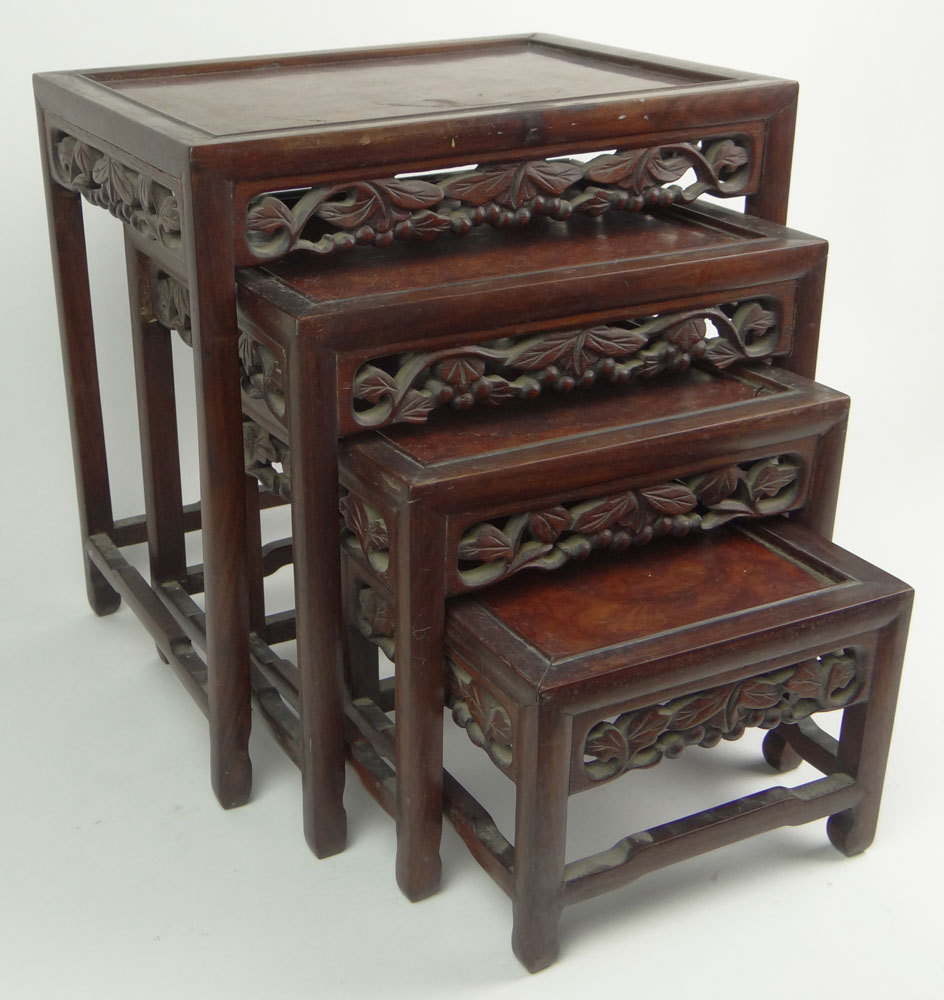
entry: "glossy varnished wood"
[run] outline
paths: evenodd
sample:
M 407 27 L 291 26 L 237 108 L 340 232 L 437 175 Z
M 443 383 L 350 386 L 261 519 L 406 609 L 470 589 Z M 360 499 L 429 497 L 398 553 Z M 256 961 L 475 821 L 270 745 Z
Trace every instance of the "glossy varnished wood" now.
M 573 570 L 538 578 L 522 578 L 451 603 L 446 628 L 448 656 L 504 704 L 511 717 L 518 799 L 513 854 L 514 950 L 532 972 L 550 963 L 557 955 L 557 922 L 562 906 L 608 891 L 657 868 L 779 826 L 829 816 L 828 837 L 845 855 L 862 852 L 874 836 L 912 599 L 910 588 L 795 524 L 776 519 L 762 525 L 723 529 L 712 539 L 685 540 L 658 558 L 601 558 Z M 857 690 L 849 693 L 838 744 L 808 719 L 778 726 L 775 739 L 789 741 L 790 753 L 773 761 L 781 771 L 805 758 L 825 773 L 825 778 L 793 789 L 776 787 L 622 839 L 610 851 L 563 865 L 567 796 L 595 782 L 584 773 L 591 729 L 600 720 L 659 705 L 664 719 L 712 690 L 744 692 L 735 685 L 814 657 L 832 656 L 838 648 L 854 654 L 860 671 Z M 498 843 L 502 837 L 476 806 L 478 833 L 462 820 L 456 826 L 465 839 Z M 679 726 L 728 725 L 709 710 Z M 748 705 L 772 704 L 749 694 Z
M 213 786 L 227 806 L 244 802 L 249 793 L 249 605 L 234 323 L 233 269 L 257 262 L 245 230 L 251 200 L 266 192 L 415 171 L 712 138 L 735 130 L 755 153 L 747 198 L 748 209 L 779 223 L 785 219 L 797 88 L 795 83 L 611 50 L 544 36 L 191 65 L 41 74 L 34 79 L 46 171 L 58 165 L 57 143 L 65 136 L 103 154 L 112 165 L 159 184 L 174 203 L 154 225 L 180 234 L 177 248 L 136 230 L 134 246 L 189 285 L 200 441 Z M 113 534 L 93 348 L 80 209 L 71 180 L 57 175 L 48 181 L 50 218 L 84 537 Z M 338 676 L 341 638 L 331 586 L 337 577 L 329 556 L 309 607 L 316 643 L 303 642 L 302 676 Z M 307 828 L 324 823 L 324 833 L 310 839 L 340 848 L 344 823 L 339 780 L 305 781 Z M 339 705 L 307 700 L 301 726 L 327 735 L 305 740 L 314 771 L 337 773 L 337 749 L 325 749 L 338 730 Z M 89 565 L 90 599 L 100 613 L 115 609 L 118 599 L 95 566 Z M 326 412 L 311 432 L 321 449 L 333 449 L 334 417 Z M 417 86 L 420 66 L 443 88 L 439 95 Z M 336 500 L 327 476 L 318 509 L 332 510 Z M 305 552 L 327 541 L 319 528 L 314 545 L 295 536 Z M 378 114 L 374 99 L 382 88 L 387 107 Z M 485 84 L 490 89 L 482 102 L 471 99 Z M 333 103 L 339 78 L 347 95 Z

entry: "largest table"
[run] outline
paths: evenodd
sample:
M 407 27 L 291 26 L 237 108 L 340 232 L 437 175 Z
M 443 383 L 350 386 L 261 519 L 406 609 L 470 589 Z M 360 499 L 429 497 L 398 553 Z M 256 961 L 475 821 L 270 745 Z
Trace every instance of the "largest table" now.
M 393 241 L 460 237 L 477 225 L 526 226 L 535 214 L 606 213 L 694 199 L 703 193 L 746 198 L 748 212 L 775 222 L 785 222 L 797 92 L 792 82 L 538 35 L 193 64 L 40 74 L 34 77 L 89 597 L 96 612 L 106 615 L 126 596 L 206 709 L 210 720 L 212 784 L 219 801 L 228 808 L 246 802 L 252 785 L 248 744 L 251 704 L 244 480 L 234 271 L 295 252 L 330 254 L 369 244 L 381 249 Z M 156 509 L 179 509 L 180 543 L 151 545 L 152 582 L 188 578 L 182 541 L 187 515 L 179 503 L 179 479 L 161 474 L 167 463 L 159 427 L 143 428 L 147 520 L 115 524 L 111 506 L 80 197 L 118 217 L 126 226 L 133 277 L 148 263 L 189 293 L 197 401 L 206 614 L 206 680 L 172 606 L 123 568 L 116 548 L 138 537 Z M 295 534 L 296 562 L 321 571 L 296 575 L 296 602 L 309 610 L 299 618 L 300 747 L 306 837 L 319 857 L 341 850 L 345 843 L 343 722 L 340 710 L 340 627 L 337 501 L 337 389 L 312 370 L 303 406 L 319 446 L 309 457 L 320 488 L 305 498 L 304 531 Z M 402 176 L 468 165 L 479 167 L 465 187 Z M 148 351 L 145 331 L 174 320 L 156 307 L 135 319 L 138 349 Z M 554 159 L 609 150 L 615 154 L 592 174 Z M 140 366 L 156 384 L 166 373 L 166 355 L 157 349 Z

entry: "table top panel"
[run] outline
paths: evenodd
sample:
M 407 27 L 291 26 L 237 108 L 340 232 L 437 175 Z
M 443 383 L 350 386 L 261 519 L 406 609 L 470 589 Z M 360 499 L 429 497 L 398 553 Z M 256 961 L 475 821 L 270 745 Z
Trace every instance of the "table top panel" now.
M 474 597 L 500 619 L 506 627 L 551 659 L 571 657 L 814 592 L 830 585 L 823 577 L 769 546 L 737 529 L 723 528 L 715 532 L 643 548 L 631 553 L 601 554 L 584 564 L 572 565 L 552 574 L 521 574 Z
M 568 268 L 603 265 L 612 262 L 622 267 L 638 260 L 648 268 L 679 254 L 704 251 L 706 255 L 741 242 L 747 244 L 759 238 L 747 225 L 739 232 L 735 224 L 715 225 L 710 218 L 669 210 L 658 214 L 630 213 L 605 219 L 577 218 L 566 223 L 543 219 L 534 221 L 526 230 L 498 231 L 484 225 L 460 239 L 443 239 L 428 243 L 397 243 L 383 250 L 367 247 L 327 258 L 300 252 L 264 269 L 278 283 L 272 290 L 274 297 L 279 284 L 311 300 L 311 313 L 355 300 L 397 294 L 408 289 L 410 296 L 457 293 L 464 283 L 548 272 L 565 273 Z M 259 282 L 253 282 L 253 295 L 264 291 Z
M 621 387 L 597 386 L 593 391 L 572 396 L 548 395 L 539 399 L 497 408 L 484 407 L 463 412 L 446 411 L 435 421 L 419 426 L 403 424 L 384 429 L 379 434 L 396 448 L 424 467 L 514 453 L 520 462 L 522 449 L 572 438 L 575 453 L 595 449 L 594 437 L 621 427 L 631 428 L 640 437 L 654 423 L 710 411 L 716 421 L 722 408 L 744 406 L 784 388 L 763 379 L 729 375 L 715 376 L 697 370 L 663 381 L 642 382 L 629 391 Z
M 723 79 L 712 73 L 660 63 L 657 57 L 642 59 L 591 50 L 564 49 L 523 39 L 496 39 L 489 43 L 450 44 L 438 50 L 406 48 L 396 53 L 335 53 L 260 62 L 222 64 L 214 71 L 212 64 L 92 73 L 87 76 L 162 114 L 217 136 L 317 127 L 562 101 L 573 102 L 609 95 L 629 95 Z

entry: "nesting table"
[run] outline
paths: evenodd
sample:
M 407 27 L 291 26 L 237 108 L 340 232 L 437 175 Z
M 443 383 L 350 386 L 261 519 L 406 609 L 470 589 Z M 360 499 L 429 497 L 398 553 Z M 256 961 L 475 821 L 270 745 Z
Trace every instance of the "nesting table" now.
M 485 226 L 525 229 L 539 219 L 591 218 L 691 202 L 704 193 L 745 199 L 750 214 L 779 224 L 785 220 L 797 92 L 795 83 L 537 35 L 407 47 L 196 64 L 39 74 L 35 84 L 89 598 L 99 615 L 114 611 L 122 597 L 133 607 L 210 718 L 212 787 L 227 808 L 246 802 L 252 782 L 248 750 L 251 680 L 250 603 L 234 272 L 302 250 L 325 258 L 370 245 L 380 253 L 393 242 L 454 240 Z M 337 507 L 338 390 L 324 355 L 313 351 L 293 370 L 318 393 L 296 393 L 288 419 L 310 435 L 311 489 L 303 486 L 305 529 L 295 533 L 295 561 L 310 570 L 298 576 L 297 601 L 309 611 L 298 622 L 301 749 L 306 837 L 317 855 L 331 854 L 345 845 L 343 724 L 339 713 L 342 650 Z M 82 199 L 113 214 L 125 225 L 139 391 L 147 514 L 115 522 L 109 489 L 81 210 Z M 200 508 L 182 505 L 170 393 L 168 327 L 186 328 L 193 344 L 201 470 Z M 152 584 L 131 569 L 120 549 L 148 539 Z M 205 621 L 168 597 L 168 591 L 206 590 Z M 187 567 L 182 536 L 202 525 L 204 566 Z M 795 361 L 796 370 L 811 375 L 816 341 Z

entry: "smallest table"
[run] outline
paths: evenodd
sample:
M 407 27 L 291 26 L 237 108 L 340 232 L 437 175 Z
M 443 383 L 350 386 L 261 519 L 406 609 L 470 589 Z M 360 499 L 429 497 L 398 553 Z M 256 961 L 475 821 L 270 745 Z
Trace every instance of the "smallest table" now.
M 483 807 L 452 779 L 445 781 L 449 815 L 477 859 L 514 901 L 514 952 L 531 972 L 550 964 L 557 955 L 557 929 L 562 907 L 623 885 L 642 874 L 767 830 L 829 816 L 828 837 L 841 852 L 854 855 L 870 845 L 875 831 L 912 600 L 911 588 L 783 517 L 641 550 L 630 558 L 605 554 L 550 575 L 523 575 L 450 604 L 446 627 L 446 681 L 454 718 L 517 785 L 515 843 L 508 842 Z M 792 788 L 774 787 L 623 838 L 601 853 L 565 864 L 567 797 L 630 771 L 679 755 L 686 747 L 736 739 L 750 726 L 771 729 L 763 747 L 769 762 L 782 771 L 806 759 L 826 777 Z M 839 741 L 825 734 L 809 716 L 832 708 L 844 711 Z M 365 738 L 354 745 L 355 757 L 376 770 L 378 762 Z

